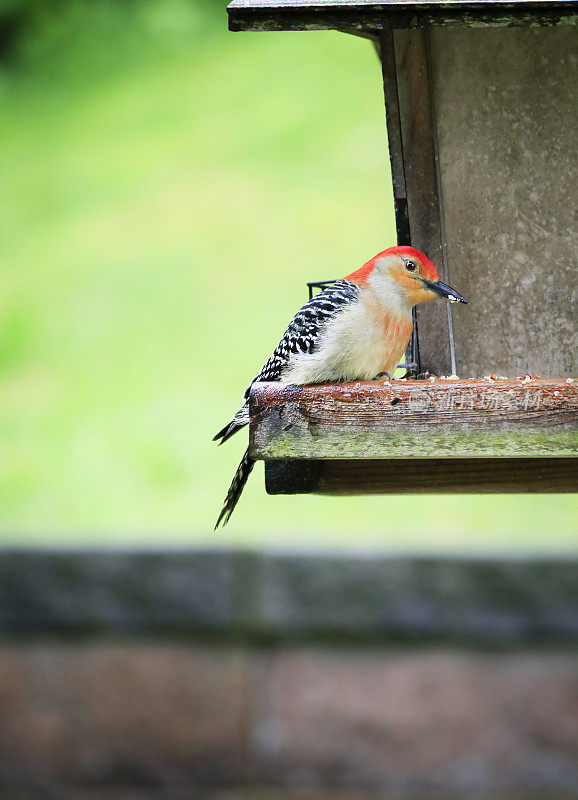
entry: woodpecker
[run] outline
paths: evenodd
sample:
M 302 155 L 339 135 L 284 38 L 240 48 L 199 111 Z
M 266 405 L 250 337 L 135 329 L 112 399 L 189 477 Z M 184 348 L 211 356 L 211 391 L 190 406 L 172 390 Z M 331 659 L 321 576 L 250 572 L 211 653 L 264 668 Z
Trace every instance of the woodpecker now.
M 441 281 L 432 262 L 420 250 L 407 246 L 395 246 L 382 251 L 357 270 L 332 284 L 310 300 L 297 312 L 271 356 L 251 382 L 244 394 L 242 406 L 229 423 L 212 438 L 221 444 L 249 423 L 249 396 L 252 384 L 257 381 L 270 381 L 288 384 L 310 384 L 359 380 L 374 380 L 383 375 L 392 375 L 407 347 L 412 331 L 412 307 L 440 296 L 454 302 L 467 303 L 466 299 Z M 255 463 L 247 448 L 233 479 L 215 527 L 228 522 Z

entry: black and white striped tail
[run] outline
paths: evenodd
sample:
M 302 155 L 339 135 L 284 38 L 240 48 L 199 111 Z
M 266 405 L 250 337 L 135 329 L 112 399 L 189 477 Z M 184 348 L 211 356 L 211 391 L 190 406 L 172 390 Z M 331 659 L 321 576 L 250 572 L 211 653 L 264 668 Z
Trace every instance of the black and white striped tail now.
M 213 437 L 213 441 L 218 441 L 219 444 L 222 444 L 234 435 L 239 430 L 249 423 L 249 414 L 248 405 L 246 402 L 238 411 L 230 422 L 226 425 Z
M 215 526 L 215 530 L 221 525 L 226 525 L 237 504 L 246 483 L 256 461 L 249 456 L 249 448 L 247 448 L 238 467 L 227 494 L 221 511 Z
M 350 304 L 358 299 L 360 289 L 355 283 L 345 279 L 336 282 L 311 299 L 296 313 L 275 350 L 244 393 L 244 403 L 232 420 L 219 431 L 214 438 L 220 445 L 249 423 L 249 399 L 251 387 L 255 381 L 281 382 L 296 355 L 314 353 L 324 327 Z M 230 487 L 215 528 L 229 520 L 254 465 L 253 461 L 246 450 Z

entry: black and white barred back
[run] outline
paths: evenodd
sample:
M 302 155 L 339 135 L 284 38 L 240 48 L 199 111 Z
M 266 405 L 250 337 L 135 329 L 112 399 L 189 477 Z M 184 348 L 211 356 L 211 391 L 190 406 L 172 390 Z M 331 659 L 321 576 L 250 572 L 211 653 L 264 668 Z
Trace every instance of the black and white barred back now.
M 249 408 L 248 404 L 251 387 L 256 381 L 282 381 L 295 356 L 300 353 L 314 353 L 324 326 L 339 313 L 351 302 L 357 299 L 359 286 L 347 280 L 339 280 L 308 301 L 295 315 L 273 353 L 247 388 L 244 394 L 244 403 L 232 420 L 217 433 L 213 440 L 222 444 L 249 422 Z M 237 470 L 215 527 L 221 523 L 226 524 L 242 492 L 254 464 L 247 450 Z

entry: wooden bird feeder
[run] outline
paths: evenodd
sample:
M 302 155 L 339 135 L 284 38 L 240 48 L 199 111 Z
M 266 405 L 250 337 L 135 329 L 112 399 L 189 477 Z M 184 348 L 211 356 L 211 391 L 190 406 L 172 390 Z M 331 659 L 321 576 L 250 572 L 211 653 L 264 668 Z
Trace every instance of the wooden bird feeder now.
M 250 447 L 254 457 L 266 460 L 266 489 L 272 493 L 314 492 L 340 494 L 432 492 L 577 491 L 578 460 L 575 310 L 577 233 L 575 224 L 576 186 L 577 35 L 578 4 L 572 0 L 235 0 L 227 7 L 231 31 L 336 30 L 372 39 L 381 59 L 398 241 L 422 249 L 434 261 L 441 279 L 463 293 L 470 305 L 456 309 L 440 301 L 422 305 L 416 312 L 411 360 L 417 371 L 469 378 L 356 383 L 304 387 L 256 384 L 251 393 Z

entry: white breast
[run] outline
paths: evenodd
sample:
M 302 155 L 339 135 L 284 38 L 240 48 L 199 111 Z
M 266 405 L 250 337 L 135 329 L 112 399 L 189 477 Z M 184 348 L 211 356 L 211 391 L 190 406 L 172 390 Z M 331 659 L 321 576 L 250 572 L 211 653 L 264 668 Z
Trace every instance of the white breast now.
M 302 384 L 354 380 L 370 380 L 382 371 L 392 374 L 402 357 L 411 333 L 411 308 L 403 309 L 401 314 L 393 316 L 382 306 L 375 303 L 374 298 L 361 292 L 359 301 L 351 304 L 341 311 L 324 329 L 314 353 L 296 353 L 282 379 L 283 383 Z

